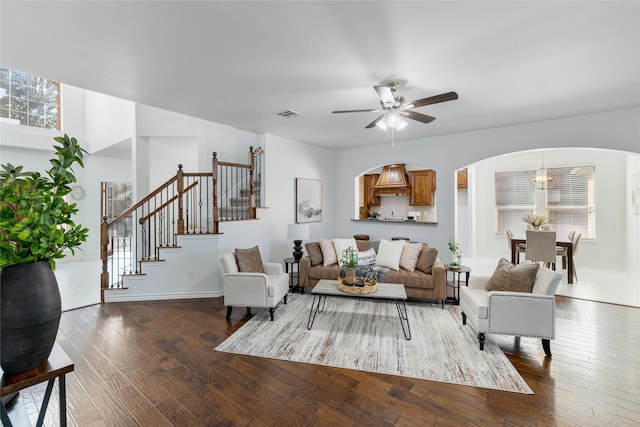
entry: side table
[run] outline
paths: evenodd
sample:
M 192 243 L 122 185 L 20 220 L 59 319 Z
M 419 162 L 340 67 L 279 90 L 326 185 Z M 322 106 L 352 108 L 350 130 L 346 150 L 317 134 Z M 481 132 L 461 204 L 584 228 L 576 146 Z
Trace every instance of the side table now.
M 74 370 L 74 365 L 65 352 L 56 343 L 46 363 L 40 367 L 23 373 L 10 375 L 2 373 L 0 380 L 0 395 L 3 396 L 11 394 L 45 381 L 48 381 L 47 387 L 39 413 L 36 426 L 42 426 L 54 385 L 55 379 L 58 378 L 59 394 L 60 426 L 66 427 L 67 423 L 66 402 L 66 386 L 65 375 Z M 3 426 L 10 427 L 13 425 L 4 404 L 0 404 L 0 416 Z M 15 402 L 14 405 L 20 404 L 20 402 Z
M 289 287 L 292 292 L 296 291 L 300 291 L 303 289 L 299 285 L 299 260 L 296 260 L 292 257 L 288 257 L 283 260 L 285 267 L 285 271 L 289 276 Z
M 445 278 L 447 286 L 453 288 L 453 297 L 447 297 L 445 301 L 449 301 L 455 304 L 459 304 L 460 282 L 460 277 L 461 273 L 465 273 L 465 284 L 469 285 L 468 284 L 471 268 L 463 265 L 457 268 L 453 268 L 446 264 L 445 267 Z M 452 281 L 448 281 L 449 272 L 452 272 Z M 456 278 L 456 272 L 457 274 L 457 281 Z

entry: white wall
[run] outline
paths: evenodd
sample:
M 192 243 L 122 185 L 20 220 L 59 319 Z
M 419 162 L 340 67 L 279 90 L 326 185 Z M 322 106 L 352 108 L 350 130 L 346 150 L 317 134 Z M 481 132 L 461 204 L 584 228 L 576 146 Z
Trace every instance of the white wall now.
M 455 217 L 454 212 L 456 193 L 454 186 L 456 170 L 480 160 L 508 153 L 538 148 L 563 147 L 584 147 L 605 148 L 640 153 L 640 108 L 626 109 L 566 118 L 429 138 L 401 143 L 372 146 L 338 151 L 335 155 L 334 205 L 335 209 L 335 235 L 369 234 L 375 238 L 405 235 L 415 240 L 425 241 L 439 249 L 444 258 L 448 257 L 447 242 L 455 233 Z M 411 162 L 423 164 L 435 170 L 437 175 L 438 224 L 434 226 L 395 224 L 373 224 L 353 221 L 353 200 L 357 196 L 350 184 L 360 172 L 382 164 Z M 463 253 L 469 253 L 469 248 L 462 247 Z
M 84 126 L 87 142 L 87 150 L 91 152 L 99 151 L 114 144 L 131 138 L 135 133 L 135 103 L 118 98 L 90 91 L 84 91 L 85 95 L 85 119 Z M 72 106 L 66 99 L 64 105 L 65 116 L 75 109 L 79 109 L 79 105 Z

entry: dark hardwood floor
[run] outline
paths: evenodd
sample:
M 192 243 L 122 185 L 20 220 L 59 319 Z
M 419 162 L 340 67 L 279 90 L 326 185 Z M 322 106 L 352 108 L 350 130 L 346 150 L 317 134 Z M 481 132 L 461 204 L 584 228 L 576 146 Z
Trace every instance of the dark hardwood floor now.
M 638 426 L 640 422 L 640 309 L 567 298 L 557 297 L 556 339 L 551 344 L 553 359 L 545 358 L 539 339 L 492 336 L 536 394 L 527 395 L 297 363 L 215 352 L 214 348 L 246 321 L 244 310 L 234 310 L 230 324 L 225 319 L 226 311 L 221 299 L 96 305 L 63 313 L 57 341 L 75 363 L 75 371 L 67 376 L 69 424 L 80 426 L 209 426 L 240 425 L 263 426 L 337 425 L 456 426 Z M 43 384 L 22 392 L 18 401 L 33 420 L 45 389 Z M 57 426 L 57 401 L 53 398 L 44 425 Z

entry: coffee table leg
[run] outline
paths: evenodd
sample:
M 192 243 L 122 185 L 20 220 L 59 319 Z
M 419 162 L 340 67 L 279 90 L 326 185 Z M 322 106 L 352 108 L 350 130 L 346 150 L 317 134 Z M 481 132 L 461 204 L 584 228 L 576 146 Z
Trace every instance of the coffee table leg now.
M 406 340 L 411 340 L 411 333 L 409 321 L 406 306 L 404 300 L 395 300 L 395 302 L 397 309 L 400 321 L 403 331 Z
M 326 296 L 318 295 L 314 295 L 307 325 L 307 329 L 311 331 L 317 313 L 321 313 L 324 309 L 326 301 Z

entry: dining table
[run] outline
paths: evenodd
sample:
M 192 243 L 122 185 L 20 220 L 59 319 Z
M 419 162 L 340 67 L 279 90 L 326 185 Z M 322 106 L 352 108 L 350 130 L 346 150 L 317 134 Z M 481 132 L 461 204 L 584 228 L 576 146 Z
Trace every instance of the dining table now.
M 556 246 L 559 247 L 567 248 L 567 282 L 572 285 L 573 281 L 573 242 L 567 238 L 556 238 Z M 511 240 L 511 262 L 515 265 L 517 256 L 516 249 L 517 245 L 526 244 L 526 238 L 518 237 L 514 236 Z

